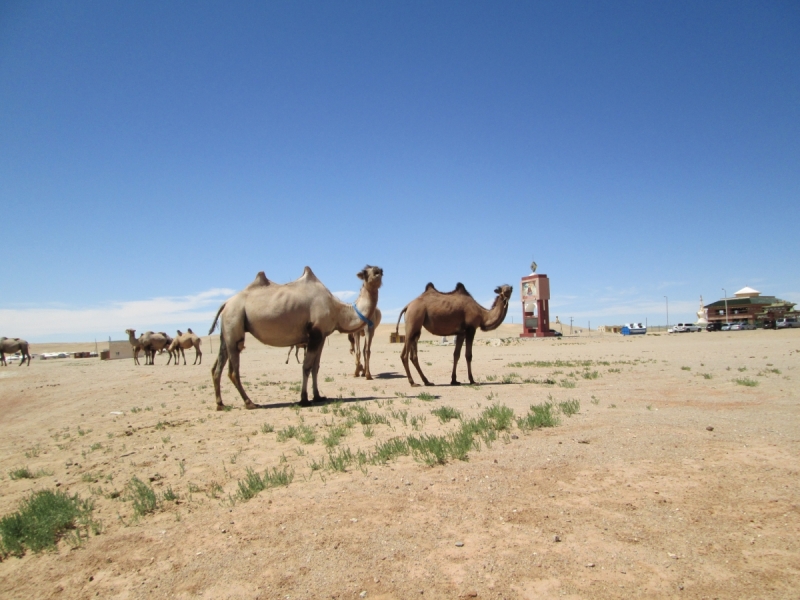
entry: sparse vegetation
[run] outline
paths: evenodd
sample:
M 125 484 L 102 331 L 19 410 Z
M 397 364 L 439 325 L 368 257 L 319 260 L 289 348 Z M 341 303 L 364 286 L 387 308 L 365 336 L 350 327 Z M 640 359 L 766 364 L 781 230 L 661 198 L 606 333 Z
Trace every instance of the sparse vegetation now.
M 27 467 L 21 467 L 10 471 L 9 474 L 10 479 L 14 480 L 23 479 L 34 479 L 45 476 L 49 476 L 53 474 L 52 472 L 41 469 L 37 471 L 32 471 Z
M 461 418 L 461 412 L 451 407 L 441 407 L 436 409 L 431 410 L 431 413 L 439 418 L 440 422 L 445 423 L 453 419 L 457 419 Z
M 132 502 L 135 517 L 140 517 L 153 512 L 157 509 L 159 504 L 157 496 L 152 487 L 141 481 L 138 477 L 134 476 L 130 481 L 126 487 L 126 495 L 125 499 Z
M 749 378 L 746 377 L 742 378 L 737 378 L 733 380 L 736 384 L 748 387 L 755 387 L 760 383 L 756 380 L 751 379 Z

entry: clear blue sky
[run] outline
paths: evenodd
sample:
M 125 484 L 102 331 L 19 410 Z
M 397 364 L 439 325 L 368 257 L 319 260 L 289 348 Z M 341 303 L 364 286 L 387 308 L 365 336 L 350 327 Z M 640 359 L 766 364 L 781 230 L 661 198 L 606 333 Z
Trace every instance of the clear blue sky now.
M 462 281 L 478 300 L 489 303 L 498 284 L 518 285 L 533 258 L 552 281 L 551 317 L 595 325 L 638 320 L 664 324 L 667 295 L 671 322 L 693 319 L 701 293 L 709 303 L 746 285 L 800 303 L 799 232 L 800 220 L 800 3 L 784 2 L 5 2 L 0 5 L 0 205 L 4 256 L 0 264 L 0 335 L 26 337 L 33 341 L 123 338 L 122 329 L 206 329 L 218 305 L 262 270 L 274 281 L 293 281 L 307 264 L 333 292 L 357 291 L 356 272 L 368 263 L 386 270 L 380 303 L 388 322 L 432 280 L 443 291 Z

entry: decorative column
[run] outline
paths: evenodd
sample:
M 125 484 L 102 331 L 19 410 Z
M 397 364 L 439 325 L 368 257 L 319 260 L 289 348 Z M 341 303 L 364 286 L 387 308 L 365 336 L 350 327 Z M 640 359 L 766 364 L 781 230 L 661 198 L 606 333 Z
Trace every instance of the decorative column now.
M 548 337 L 554 335 L 550 330 L 549 313 L 550 285 L 546 274 L 536 274 L 534 268 L 534 273 L 521 278 L 521 294 L 523 317 L 523 330 L 519 337 Z

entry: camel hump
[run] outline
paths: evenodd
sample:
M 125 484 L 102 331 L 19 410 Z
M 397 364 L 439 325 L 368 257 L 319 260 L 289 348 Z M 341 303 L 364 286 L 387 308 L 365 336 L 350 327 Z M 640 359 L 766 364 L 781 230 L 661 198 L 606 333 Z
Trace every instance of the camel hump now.
M 254 280 L 248 287 L 261 287 L 270 285 L 270 282 L 263 271 L 259 271 L 256 276 Z
M 314 281 L 319 281 L 309 266 L 305 266 L 303 273 L 299 279 L 299 280 Z
M 459 282 L 456 285 L 456 286 L 454 291 L 460 293 L 466 294 L 469 295 L 469 293 L 463 283 Z

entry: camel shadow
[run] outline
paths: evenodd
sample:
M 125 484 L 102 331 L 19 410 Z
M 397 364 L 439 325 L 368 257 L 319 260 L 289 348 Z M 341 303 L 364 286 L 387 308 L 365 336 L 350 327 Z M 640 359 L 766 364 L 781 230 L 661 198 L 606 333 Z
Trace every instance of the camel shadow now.
M 387 373 L 381 373 L 374 376 L 374 379 L 401 379 L 406 377 L 405 375 L 397 372 L 391 372 Z

